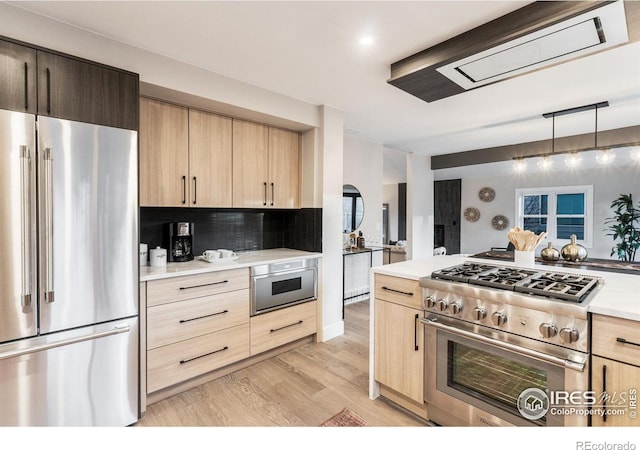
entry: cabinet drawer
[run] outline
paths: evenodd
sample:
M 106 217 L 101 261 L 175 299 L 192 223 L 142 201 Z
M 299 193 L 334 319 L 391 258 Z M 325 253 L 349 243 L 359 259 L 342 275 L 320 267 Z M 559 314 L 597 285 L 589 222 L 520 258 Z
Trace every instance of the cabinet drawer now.
M 249 322 L 250 302 L 250 292 L 247 288 L 238 291 L 208 296 L 149 307 L 147 311 L 148 326 L 147 331 L 148 349 L 154 348 L 228 328 Z
M 635 321 L 607 316 L 594 314 L 592 317 L 592 353 L 600 356 L 640 366 L 640 323 Z
M 237 290 L 249 288 L 249 269 L 235 269 L 216 272 L 151 281 L 147 282 L 147 306 L 153 306 L 173 302 L 186 299 L 199 297 Z
M 385 275 L 375 274 L 375 298 L 399 304 L 418 309 L 422 309 L 421 293 L 421 289 L 417 280 L 413 280 Z
M 253 317 L 251 319 L 251 356 L 265 351 L 310 335 L 316 333 L 316 301 L 309 302 Z
M 147 392 L 150 393 L 219 368 L 248 357 L 249 353 L 249 324 L 244 324 L 239 326 L 208 334 L 151 350 L 147 352 Z

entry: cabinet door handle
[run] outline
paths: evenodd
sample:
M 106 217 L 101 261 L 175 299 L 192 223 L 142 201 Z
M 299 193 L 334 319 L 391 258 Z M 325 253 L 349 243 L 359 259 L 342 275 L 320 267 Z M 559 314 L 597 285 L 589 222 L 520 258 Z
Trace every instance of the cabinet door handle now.
M 603 401 L 602 399 L 603 417 L 603 422 L 606 422 L 607 418 L 606 401 L 606 378 L 607 366 L 603 364 L 602 371 L 602 394 Z
M 179 290 L 184 290 L 188 289 L 197 288 L 203 287 L 216 285 L 223 284 L 228 282 L 228 280 L 224 280 L 222 281 L 216 282 L 199 285 L 189 286 L 184 287 L 180 287 Z
M 50 73 L 50 69 L 46 67 L 46 80 L 47 100 L 47 106 L 46 111 L 47 109 L 47 114 L 51 114 L 51 95 L 50 80 L 51 78 Z
M 298 322 L 274 329 L 270 329 L 271 334 L 272 333 L 278 331 L 294 326 L 298 325 L 303 323 L 303 320 L 299 320 Z
M 195 176 L 193 177 L 194 195 L 193 204 L 195 205 L 197 202 L 197 181 Z
M 25 103 L 25 109 L 27 112 L 29 103 L 28 102 L 28 64 L 26 61 L 24 64 L 24 83 Z
M 414 351 L 418 351 L 419 350 L 418 341 L 418 328 L 419 314 L 415 314 L 414 321 Z
M 274 184 L 272 181 L 271 186 L 271 200 L 270 205 L 273 206 L 274 204 L 274 195 L 275 197 L 274 188 Z
M 188 319 L 182 319 L 178 322 L 181 323 L 185 323 L 196 320 L 202 319 L 219 315 L 225 314 L 229 312 L 228 310 L 224 310 L 224 311 L 219 312 L 206 315 Z
M 640 347 L 640 343 L 638 343 L 626 340 L 625 338 L 617 337 L 616 340 L 618 342 L 624 344 L 636 346 Z
M 227 350 L 229 348 L 227 345 L 222 348 L 208 353 L 188 359 L 180 360 L 179 364 L 184 364 L 204 357 Z
M 412 296 L 415 295 L 411 292 L 406 292 L 390 288 L 383 286 L 382 289 L 386 291 L 397 293 L 408 296 Z
M 183 191 L 183 195 L 182 204 L 186 204 L 186 176 L 182 176 Z
M 263 205 L 267 206 L 267 182 L 264 182 L 264 201 Z

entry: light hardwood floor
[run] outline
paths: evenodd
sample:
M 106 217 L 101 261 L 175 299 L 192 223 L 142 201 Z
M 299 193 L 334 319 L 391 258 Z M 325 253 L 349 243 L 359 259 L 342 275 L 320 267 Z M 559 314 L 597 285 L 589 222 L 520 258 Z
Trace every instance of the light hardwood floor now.
M 220 378 L 151 405 L 136 426 L 208 426 L 245 427 L 249 426 L 270 427 L 315 427 L 346 407 L 357 413 L 373 427 L 406 426 L 422 426 L 426 424 L 380 399 L 372 400 L 368 399 L 369 300 L 345 306 L 345 334 L 324 343 L 311 343 Z

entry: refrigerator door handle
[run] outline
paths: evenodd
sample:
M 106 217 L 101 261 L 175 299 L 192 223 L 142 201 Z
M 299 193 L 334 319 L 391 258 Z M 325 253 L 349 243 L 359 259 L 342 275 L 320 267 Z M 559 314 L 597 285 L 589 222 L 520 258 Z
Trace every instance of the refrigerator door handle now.
M 31 219 L 31 166 L 30 151 L 29 147 L 22 144 L 19 148 L 20 163 L 21 191 L 21 219 L 22 223 L 21 232 L 21 236 L 22 284 L 21 307 L 24 308 L 31 306 L 31 286 L 32 274 L 31 241 L 30 229 Z
M 39 352 L 61 347 L 86 341 L 98 339 L 118 334 L 130 332 L 130 325 L 121 325 L 109 330 L 62 340 L 33 346 L 33 347 L 12 350 L 0 353 L 0 361 L 12 358 L 14 358 Z
M 54 269 L 53 258 L 53 167 L 52 148 L 45 148 L 43 153 L 44 175 L 44 248 L 45 252 L 44 259 L 45 280 L 44 291 L 44 299 L 46 303 L 54 303 L 53 271 Z

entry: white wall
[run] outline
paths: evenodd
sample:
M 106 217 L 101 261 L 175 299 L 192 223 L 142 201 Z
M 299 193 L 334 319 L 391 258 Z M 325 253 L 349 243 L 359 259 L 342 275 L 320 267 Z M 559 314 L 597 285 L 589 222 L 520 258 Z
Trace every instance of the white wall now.
M 398 241 L 398 183 L 407 183 L 407 153 L 402 151 L 387 147 L 383 147 L 383 203 L 389 204 L 389 240 Z
M 322 150 L 322 190 L 323 194 L 322 235 L 323 256 L 322 285 L 322 297 L 323 329 L 318 331 L 318 340 L 325 341 L 344 333 L 344 322 L 342 316 L 342 242 L 342 197 L 343 131 L 343 112 L 324 105 L 321 109 L 321 116 L 322 122 L 319 134 L 319 146 Z
M 416 259 L 433 256 L 434 195 L 434 180 L 429 157 L 412 153 L 407 155 L 407 259 Z
M 364 216 L 361 224 L 355 232 L 362 231 L 366 245 L 381 245 L 382 234 L 383 174 L 383 145 L 371 143 L 344 136 L 344 162 L 342 179 L 344 184 L 350 184 L 356 187 L 361 193 L 364 204 Z
M 621 194 L 632 194 L 637 203 L 640 199 L 640 163 L 615 167 L 602 167 L 569 171 L 542 173 L 533 171 L 523 175 L 513 174 L 494 176 L 473 177 L 469 176 L 462 178 L 462 212 L 468 207 L 477 207 L 480 212 L 480 219 L 476 222 L 469 222 L 461 218 L 461 253 L 474 253 L 487 250 L 491 247 L 505 247 L 508 243 L 506 232 L 514 226 L 515 210 L 515 188 L 523 188 L 553 186 L 594 185 L 594 232 L 593 247 L 587 249 L 590 257 L 608 259 L 617 257 L 609 255 L 614 242 L 606 233 L 604 219 L 611 216 L 610 203 Z M 506 216 L 510 222 L 508 228 L 499 232 L 491 227 L 491 218 L 498 214 Z M 485 186 L 492 187 L 497 194 L 492 202 L 481 202 L 478 197 L 478 191 Z M 553 245 L 560 250 L 561 245 Z M 538 254 L 542 247 L 537 248 Z

